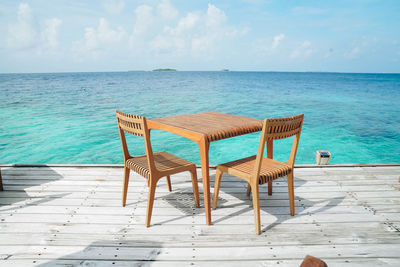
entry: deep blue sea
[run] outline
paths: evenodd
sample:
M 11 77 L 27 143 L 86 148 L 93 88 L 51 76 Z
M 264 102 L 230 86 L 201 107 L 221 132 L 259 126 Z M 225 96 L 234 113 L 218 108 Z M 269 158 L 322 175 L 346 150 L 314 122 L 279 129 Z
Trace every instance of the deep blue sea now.
M 305 117 L 296 162 L 300 164 L 314 164 L 316 150 L 325 149 L 332 153 L 331 163 L 400 163 L 400 74 L 291 73 L 269 72 L 108 72 L 102 73 L 0 74 L 0 164 L 13 163 L 92 163 L 96 164 L 123 163 L 122 154 L 115 116 L 115 109 L 152 118 L 209 111 L 228 113 L 262 119 L 287 116 L 304 113 Z M 256 154 L 260 132 L 211 143 L 209 164 L 216 164 Z M 199 151 L 197 145 L 185 138 L 161 131 L 152 131 L 153 151 L 165 150 L 199 164 Z M 292 139 L 275 142 L 274 159 L 287 160 Z M 143 139 L 131 136 L 128 140 L 131 154 L 135 155 L 144 154 Z

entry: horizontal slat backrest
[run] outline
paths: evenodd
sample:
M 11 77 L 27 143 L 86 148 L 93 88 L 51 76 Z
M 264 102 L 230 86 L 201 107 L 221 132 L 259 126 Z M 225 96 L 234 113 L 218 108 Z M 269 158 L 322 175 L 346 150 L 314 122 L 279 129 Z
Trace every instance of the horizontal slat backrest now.
M 145 118 L 141 116 L 128 114 L 121 112 L 117 110 L 116 114 L 118 125 L 122 130 L 128 133 L 138 136 L 144 136 L 144 122 Z
M 266 136 L 266 140 L 271 140 L 287 138 L 297 134 L 301 131 L 302 124 L 303 122 L 304 114 L 300 114 L 295 116 L 282 118 L 272 119 L 266 119 L 266 133 L 265 131 Z

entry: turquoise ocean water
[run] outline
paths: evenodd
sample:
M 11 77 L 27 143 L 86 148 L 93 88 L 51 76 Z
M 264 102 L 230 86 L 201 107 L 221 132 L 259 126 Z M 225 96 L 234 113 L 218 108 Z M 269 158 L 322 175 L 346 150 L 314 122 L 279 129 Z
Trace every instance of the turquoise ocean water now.
M 326 149 L 332 153 L 331 163 L 400 163 L 400 74 L 291 73 L 266 72 L 121 72 L 117 73 L 5 74 L 0 74 L 0 163 L 122 163 L 122 155 L 115 117 L 115 109 L 152 118 L 208 111 L 215 111 L 259 118 L 279 117 L 305 113 L 305 118 L 296 163 L 303 164 L 315 163 L 315 150 Z M 216 164 L 255 154 L 258 146 L 259 132 L 211 143 L 210 164 Z M 159 131 L 152 131 L 153 151 L 165 150 L 199 164 L 199 151 L 197 145 L 182 137 Z M 274 157 L 285 161 L 292 140 L 278 141 L 274 147 Z M 144 153 L 143 141 L 137 137 L 129 138 L 131 154 L 136 155 Z

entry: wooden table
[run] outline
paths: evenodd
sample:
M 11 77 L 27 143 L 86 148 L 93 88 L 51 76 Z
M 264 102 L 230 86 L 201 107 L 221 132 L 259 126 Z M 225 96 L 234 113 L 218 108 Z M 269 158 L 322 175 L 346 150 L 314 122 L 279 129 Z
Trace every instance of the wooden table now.
M 259 131 L 262 129 L 262 120 L 228 114 L 212 112 L 206 112 L 204 113 L 192 114 L 153 119 L 147 121 L 149 129 L 157 129 L 173 133 L 187 138 L 197 143 L 199 147 L 200 151 L 204 197 L 204 201 L 206 218 L 206 224 L 211 225 L 210 185 L 209 172 L 209 150 L 210 142 L 232 137 Z

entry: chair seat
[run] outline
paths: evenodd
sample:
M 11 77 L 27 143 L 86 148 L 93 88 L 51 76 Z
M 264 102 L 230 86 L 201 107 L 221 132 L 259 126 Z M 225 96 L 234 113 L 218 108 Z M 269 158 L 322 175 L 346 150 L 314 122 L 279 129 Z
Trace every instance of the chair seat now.
M 163 172 L 172 172 L 171 175 L 176 169 L 176 173 L 182 171 L 186 169 L 188 170 L 194 166 L 196 166 L 191 162 L 187 161 L 165 151 L 161 151 L 153 154 L 154 158 L 155 165 L 158 171 Z M 146 155 L 141 155 L 143 156 L 134 157 L 126 161 L 126 166 L 132 170 L 145 177 L 146 178 L 150 178 L 150 171 Z
M 288 164 L 284 163 L 271 159 L 263 157 L 260 172 L 259 184 L 263 184 L 269 182 L 267 181 L 273 180 L 286 175 L 291 172 L 292 168 Z M 245 176 L 251 175 L 254 169 L 254 165 L 256 161 L 256 156 L 253 156 L 245 158 L 225 163 L 218 165 L 217 168 L 221 168 L 225 172 L 229 172 L 229 168 Z

